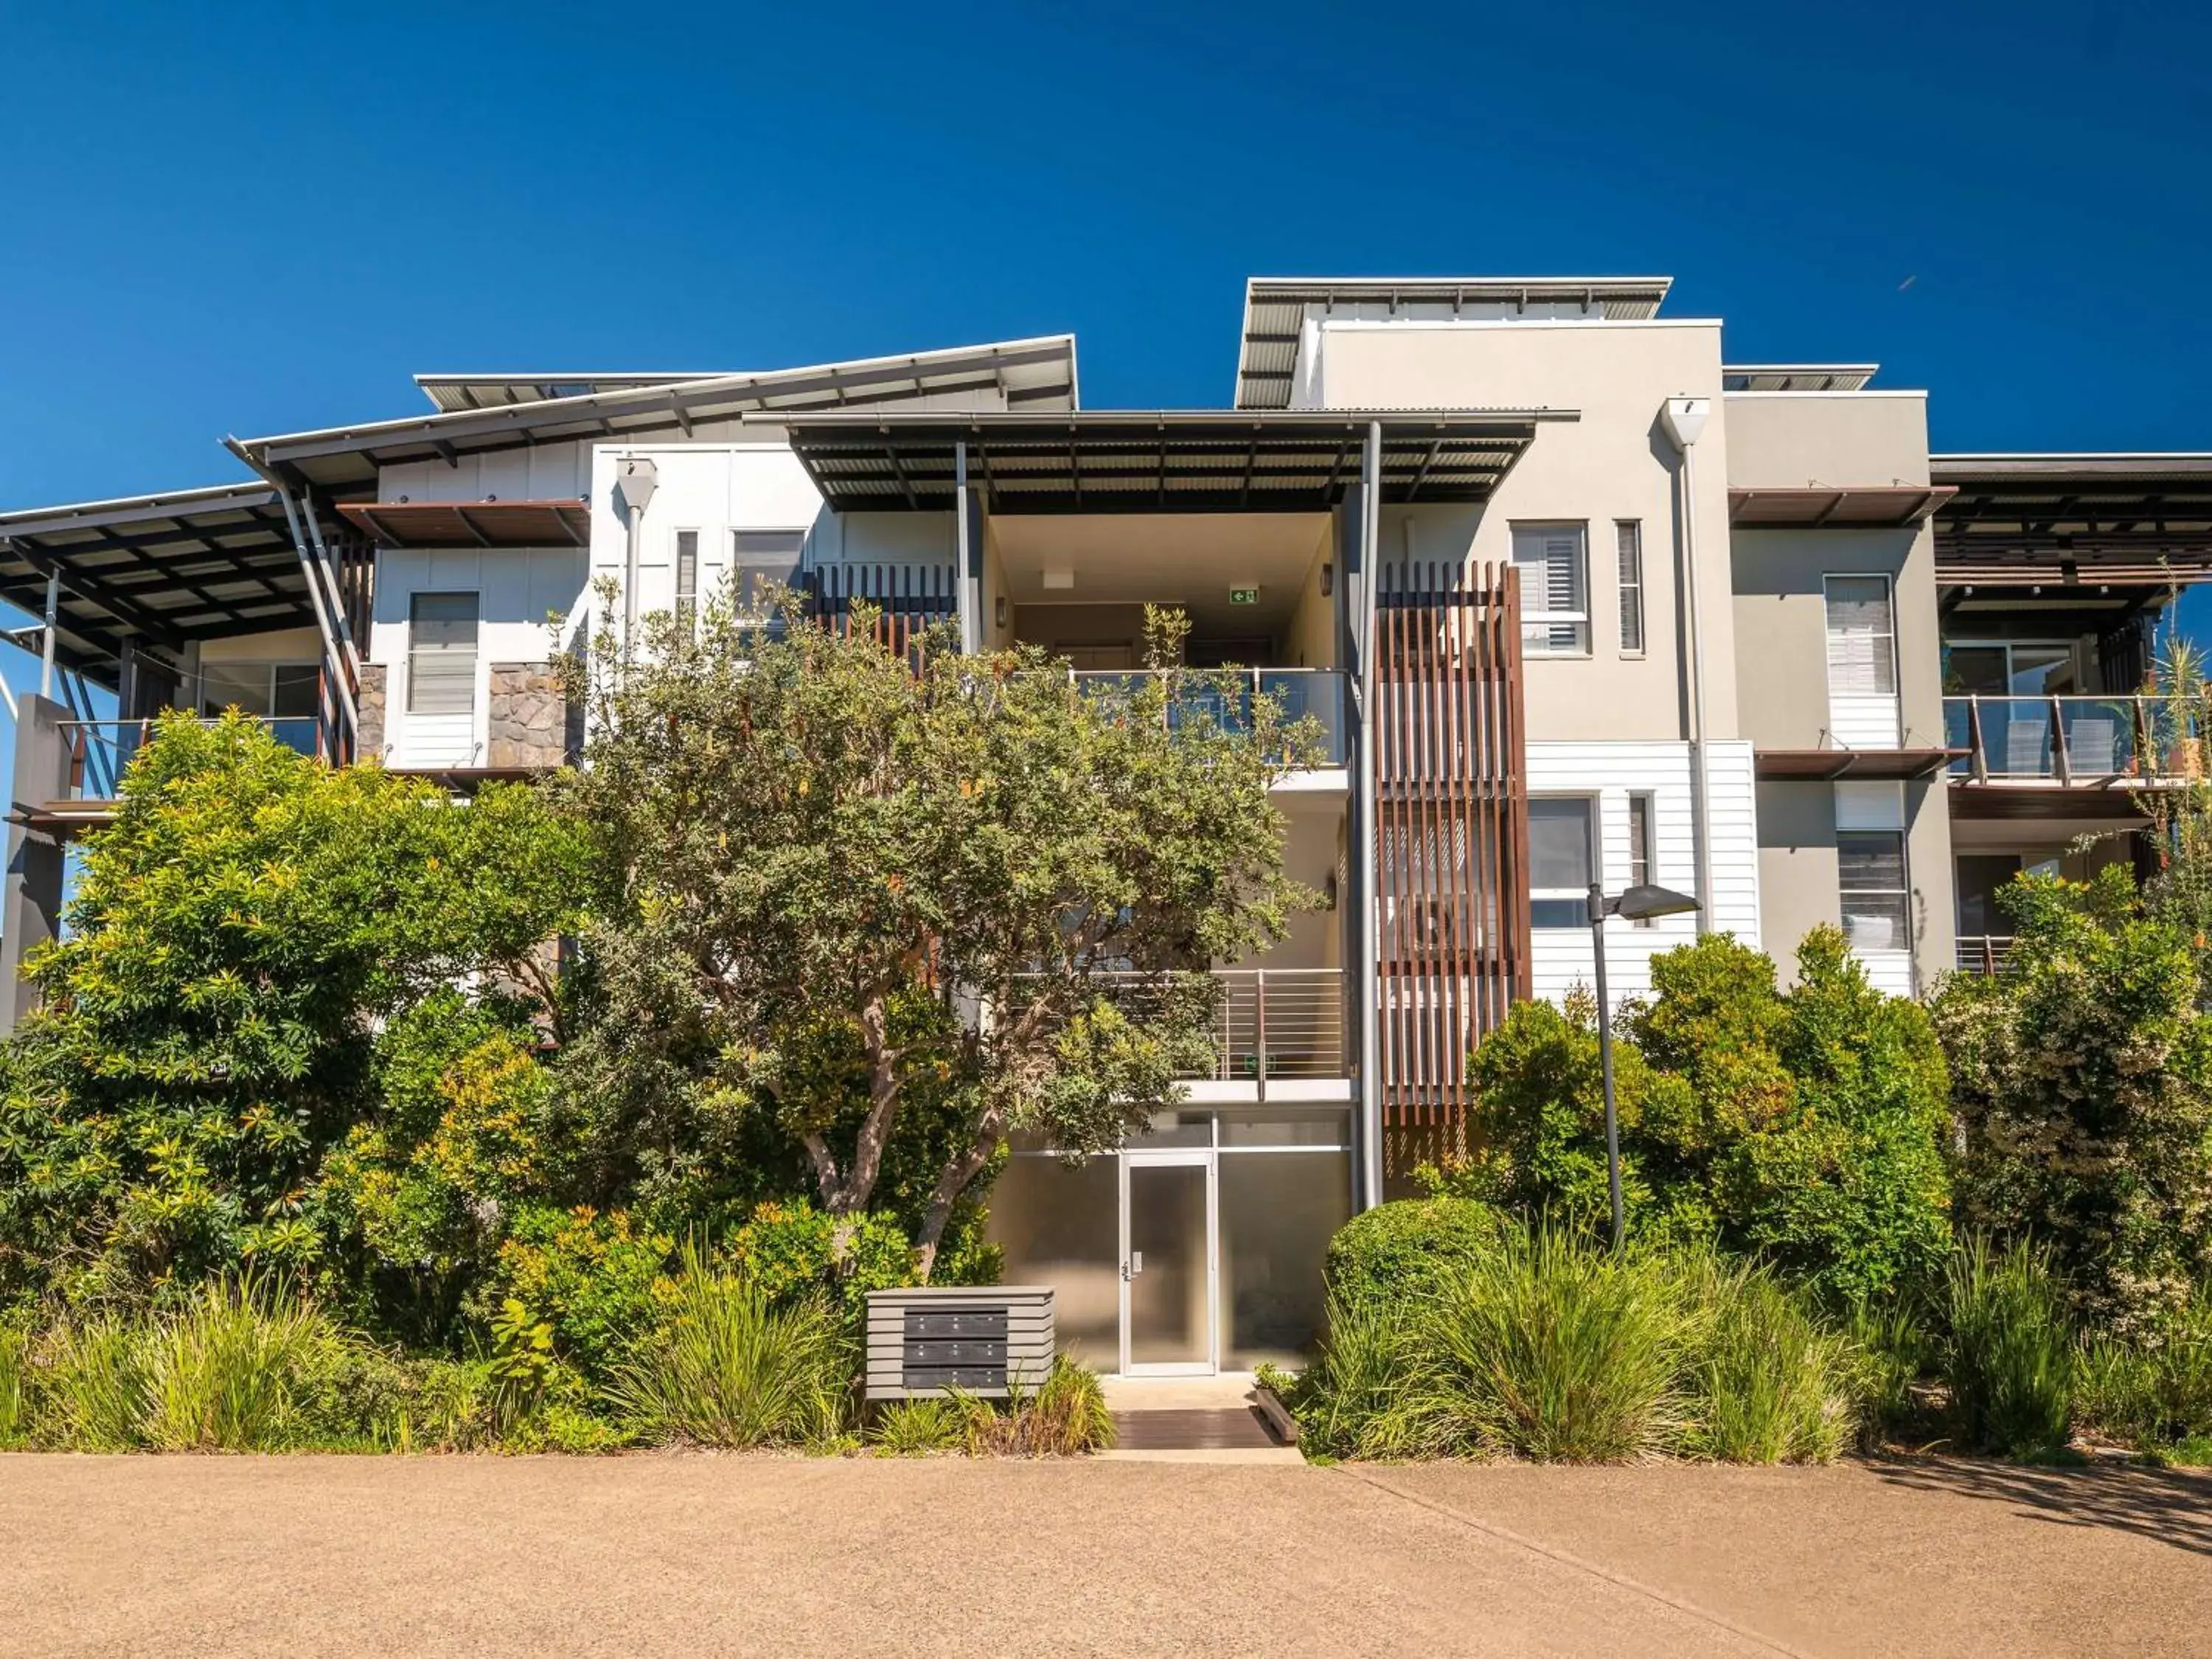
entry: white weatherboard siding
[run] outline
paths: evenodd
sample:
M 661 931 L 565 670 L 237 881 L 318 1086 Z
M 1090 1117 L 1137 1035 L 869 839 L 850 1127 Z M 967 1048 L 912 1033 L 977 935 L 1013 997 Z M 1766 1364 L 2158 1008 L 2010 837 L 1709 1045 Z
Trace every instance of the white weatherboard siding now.
M 592 576 L 622 578 L 627 561 L 628 526 L 616 507 L 614 487 L 618 460 L 629 455 L 653 459 L 657 471 L 656 489 L 644 518 L 640 548 L 639 614 L 672 610 L 676 598 L 675 538 L 680 530 L 698 532 L 698 596 L 702 603 L 715 592 L 728 574 L 733 531 L 811 530 L 821 515 L 822 502 L 804 468 L 787 445 L 778 441 L 737 445 L 599 446 L 593 457 L 592 484 Z
M 1653 807 L 1653 882 L 1690 894 L 1696 890 L 1690 749 L 1681 742 L 1540 741 L 1527 744 L 1531 796 L 1594 796 L 1597 800 L 1601 878 L 1608 893 L 1618 892 L 1630 882 L 1629 799 L 1634 793 L 1650 794 Z M 1710 829 L 1714 927 L 1755 946 L 1759 943 L 1757 838 L 1752 746 L 1747 741 L 1727 740 L 1709 744 L 1708 759 L 1712 821 Z M 1698 919 L 1686 914 L 1638 927 L 1616 919 L 1607 923 L 1608 989 L 1614 1000 L 1649 994 L 1650 956 L 1696 939 Z M 1557 1001 L 1577 984 L 1595 988 L 1595 966 L 1589 928 L 1585 926 L 1565 929 L 1536 928 L 1532 935 L 1533 994 Z
M 1838 746 L 1852 749 L 1887 749 L 1898 747 L 1900 742 L 1899 699 L 1894 695 L 1855 695 L 1832 691 L 1830 697 L 1830 732 Z

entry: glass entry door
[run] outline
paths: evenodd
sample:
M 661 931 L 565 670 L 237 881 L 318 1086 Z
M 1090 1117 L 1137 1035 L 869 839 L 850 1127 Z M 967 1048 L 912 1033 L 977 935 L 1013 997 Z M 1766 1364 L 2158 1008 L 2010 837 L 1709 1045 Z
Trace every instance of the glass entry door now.
M 1206 1152 L 1126 1153 L 1122 1163 L 1122 1371 L 1128 1375 L 1209 1374 L 1215 1369 L 1213 1261 L 1215 1207 L 1212 1155 Z

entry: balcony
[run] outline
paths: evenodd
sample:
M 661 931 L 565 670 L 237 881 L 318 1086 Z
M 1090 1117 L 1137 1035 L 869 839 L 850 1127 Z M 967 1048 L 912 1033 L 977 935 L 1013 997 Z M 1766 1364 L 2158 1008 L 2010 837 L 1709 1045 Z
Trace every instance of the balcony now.
M 2188 712 L 2165 698 L 2139 696 L 1971 696 L 1945 698 L 1946 744 L 1963 752 L 1948 768 L 1954 779 L 1970 783 L 2034 783 L 2106 788 L 2193 779 L 2203 775 L 2203 736 Z
M 1224 731 L 1240 732 L 1250 730 L 1255 701 L 1263 696 L 1273 700 L 1285 722 L 1312 716 L 1319 728 L 1322 751 L 1319 767 L 1342 768 L 1346 763 L 1346 675 L 1333 670 L 1267 668 L 1188 672 L 1202 682 L 1186 687 L 1167 707 L 1170 727 L 1201 713 Z M 1080 690 L 1103 696 L 1133 697 L 1158 671 L 1074 671 L 1069 676 Z M 1220 682 L 1227 675 L 1235 675 L 1236 689 L 1226 690 Z
M 1313 1091 L 1285 1086 L 1346 1079 L 1344 975 L 1338 969 L 1213 969 L 1220 994 L 1209 1033 L 1214 1057 L 1206 1067 L 1178 1073 L 1179 1080 L 1198 1085 L 1249 1085 L 1262 1102 L 1274 1092 L 1310 1099 Z M 1091 981 L 1118 1005 L 1135 1014 L 1157 1005 L 1163 981 L 1157 974 L 1132 973 L 1097 974 Z
M 1960 935 L 1956 941 L 1955 964 L 1959 972 L 1991 975 L 2001 973 L 2008 967 L 2014 939 L 2011 935 Z
M 120 781 L 132 757 L 150 738 L 155 720 L 70 720 L 55 723 L 67 750 L 67 791 L 63 802 L 111 803 L 118 796 Z M 327 752 L 320 721 L 315 716 L 255 717 L 281 744 L 310 757 Z M 213 726 L 216 720 L 201 720 L 198 724 Z

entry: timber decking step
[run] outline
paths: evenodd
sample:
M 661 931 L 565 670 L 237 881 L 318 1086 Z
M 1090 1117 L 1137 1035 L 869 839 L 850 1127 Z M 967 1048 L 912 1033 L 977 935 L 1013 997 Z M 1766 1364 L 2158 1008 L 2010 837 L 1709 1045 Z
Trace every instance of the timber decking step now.
M 1113 1415 L 1116 1433 L 1115 1449 L 1125 1451 L 1264 1449 L 1282 1445 L 1257 1407 L 1240 1407 L 1226 1408 L 1182 1408 L 1115 1412 Z

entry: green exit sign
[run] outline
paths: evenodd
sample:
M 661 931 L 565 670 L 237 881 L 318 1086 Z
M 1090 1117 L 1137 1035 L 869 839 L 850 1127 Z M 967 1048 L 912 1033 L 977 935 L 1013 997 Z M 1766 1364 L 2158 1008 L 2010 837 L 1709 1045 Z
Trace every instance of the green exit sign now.
M 1230 592 L 1230 604 L 1236 605 L 1255 605 L 1258 603 L 1259 590 L 1256 586 L 1232 588 Z

